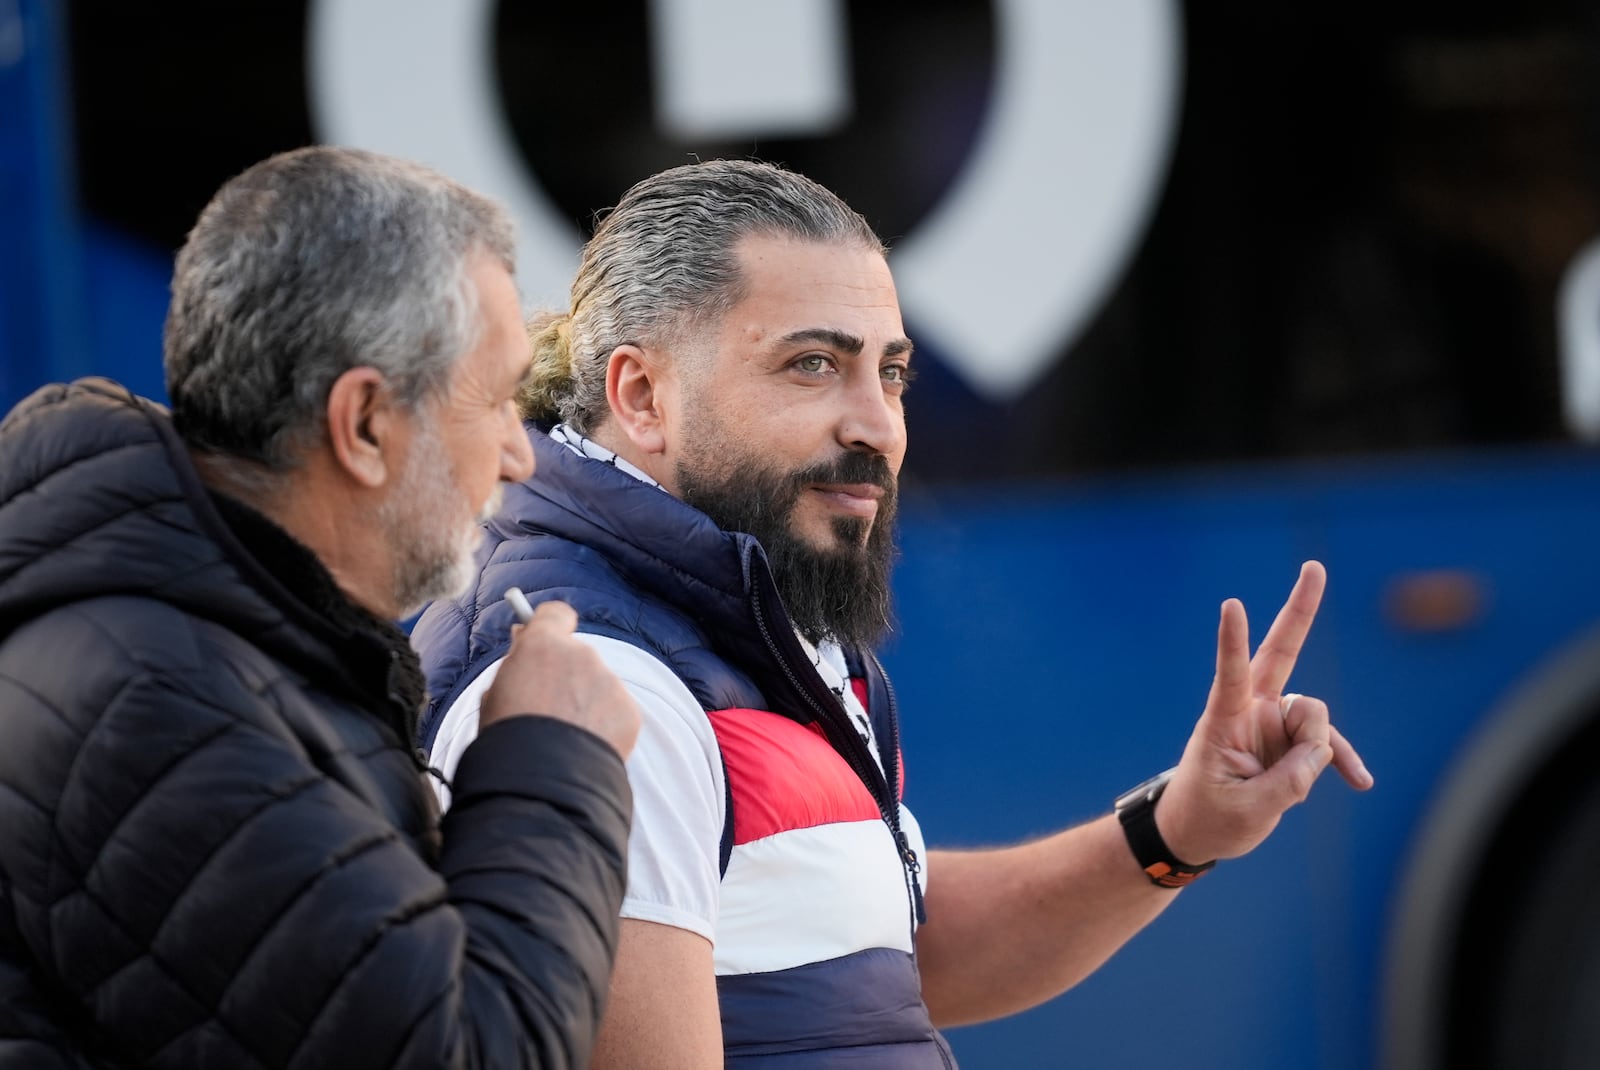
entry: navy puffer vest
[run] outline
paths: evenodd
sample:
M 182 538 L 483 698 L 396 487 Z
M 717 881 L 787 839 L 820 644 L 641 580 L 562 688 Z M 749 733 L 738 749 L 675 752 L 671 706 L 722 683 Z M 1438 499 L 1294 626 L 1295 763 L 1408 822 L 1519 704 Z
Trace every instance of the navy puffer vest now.
M 745 879 L 736 852 L 745 840 L 766 830 L 742 831 L 748 797 L 764 810 L 794 808 L 794 798 L 771 799 L 773 791 L 803 794 L 824 783 L 849 800 L 857 831 L 879 819 L 880 858 L 901 866 L 898 728 L 891 691 L 876 658 L 851 656 L 880 745 L 882 771 L 807 657 L 780 602 L 764 552 L 751 536 L 723 531 L 704 514 L 613 466 L 581 455 L 530 428 L 538 468 L 532 480 L 508 489 L 503 509 L 488 525 L 478 584 L 466 597 L 430 607 L 412 632 L 427 674 L 431 701 L 419 734 L 429 747 L 447 710 L 478 673 L 505 654 L 514 616 L 502 593 L 519 586 L 533 602 L 560 598 L 578 611 L 581 631 L 613 638 L 646 650 L 673 670 L 712 719 L 727 776 L 730 817 L 724 829 L 724 912 L 731 897 L 762 893 L 732 884 Z M 719 974 L 718 983 L 727 1066 L 807 1067 L 839 1064 L 892 1068 L 945 1068 L 955 1065 L 947 1046 L 929 1022 L 913 957 L 907 948 L 871 947 L 782 969 Z M 798 779 L 782 780 L 758 754 L 774 738 L 782 750 L 814 746 Z M 901 868 L 904 923 L 909 932 L 921 900 L 914 881 Z M 729 936 L 719 925 L 719 960 Z

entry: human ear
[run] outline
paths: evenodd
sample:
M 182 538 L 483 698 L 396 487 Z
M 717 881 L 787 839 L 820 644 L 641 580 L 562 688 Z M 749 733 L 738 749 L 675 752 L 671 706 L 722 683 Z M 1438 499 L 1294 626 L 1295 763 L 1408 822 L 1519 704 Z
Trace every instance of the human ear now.
M 398 415 L 381 373 L 375 368 L 363 366 L 349 369 L 335 380 L 328 394 L 325 417 L 330 448 L 339 468 L 362 487 L 372 488 L 381 487 L 387 479 L 390 460 L 398 446 L 396 436 Z
M 622 345 L 614 349 L 608 361 L 606 382 L 607 397 L 613 420 L 636 448 L 646 454 L 660 454 L 666 450 L 665 418 L 664 407 L 670 397 L 673 380 L 669 366 L 654 359 L 644 350 L 634 345 Z

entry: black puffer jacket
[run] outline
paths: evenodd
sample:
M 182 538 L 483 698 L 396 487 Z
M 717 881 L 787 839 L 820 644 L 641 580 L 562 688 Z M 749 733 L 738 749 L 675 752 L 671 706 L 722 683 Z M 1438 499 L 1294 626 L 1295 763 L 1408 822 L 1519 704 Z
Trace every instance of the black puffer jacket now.
M 0 1067 L 572 1067 L 587 1062 L 615 947 L 631 802 L 621 760 L 594 735 L 544 717 L 520 717 L 491 726 L 463 758 L 442 832 L 410 744 L 421 679 L 404 635 L 345 601 L 315 557 L 261 517 L 204 489 L 162 410 L 101 379 L 40 390 L 0 424 Z

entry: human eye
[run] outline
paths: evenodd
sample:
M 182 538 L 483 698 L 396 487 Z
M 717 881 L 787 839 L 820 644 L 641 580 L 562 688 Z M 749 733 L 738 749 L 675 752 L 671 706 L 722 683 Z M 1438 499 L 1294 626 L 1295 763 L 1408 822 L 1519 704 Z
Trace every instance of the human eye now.
M 881 366 L 880 375 L 885 381 L 903 392 L 915 378 L 917 372 L 908 365 L 902 362 L 894 362 Z
M 824 354 L 816 353 L 810 353 L 802 356 L 794 361 L 792 366 L 807 374 L 818 375 L 825 373 L 833 366 L 832 358 Z

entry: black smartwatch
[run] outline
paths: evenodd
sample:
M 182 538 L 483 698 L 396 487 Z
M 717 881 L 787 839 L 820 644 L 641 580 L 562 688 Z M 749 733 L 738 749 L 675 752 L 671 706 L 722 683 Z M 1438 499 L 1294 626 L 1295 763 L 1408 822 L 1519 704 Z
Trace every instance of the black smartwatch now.
M 1114 802 L 1115 809 L 1134 857 L 1152 883 L 1163 888 L 1176 889 L 1184 887 L 1215 866 L 1215 860 L 1196 865 L 1176 859 L 1162 838 L 1155 822 L 1155 805 L 1176 771 L 1174 767 L 1146 780 L 1118 797 Z

